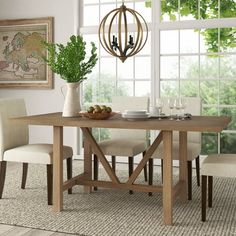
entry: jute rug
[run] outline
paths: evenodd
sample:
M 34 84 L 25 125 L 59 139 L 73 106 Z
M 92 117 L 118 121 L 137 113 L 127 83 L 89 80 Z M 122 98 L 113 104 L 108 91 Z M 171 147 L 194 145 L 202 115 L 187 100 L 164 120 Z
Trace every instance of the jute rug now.
M 24 191 L 20 189 L 21 171 L 21 165 L 15 165 L 14 168 L 9 168 L 7 172 L 6 181 L 3 197 L 0 201 L 0 223 L 69 233 L 92 236 L 99 235 L 136 235 L 141 236 L 145 235 L 149 236 L 156 235 L 214 235 L 236 235 L 236 205 L 235 201 L 236 191 L 234 179 L 215 179 L 214 184 L 214 191 L 213 208 L 207 210 L 207 222 L 201 223 L 200 188 L 196 186 L 195 177 L 193 184 L 193 200 L 185 204 L 176 201 L 174 208 L 174 226 L 164 226 L 162 219 L 162 199 L 161 195 L 157 193 L 150 197 L 145 193 L 136 193 L 129 195 L 128 191 L 119 190 L 101 189 L 91 194 L 84 194 L 82 187 L 78 186 L 74 187 L 72 196 L 64 192 L 64 211 L 56 214 L 52 212 L 52 207 L 47 206 L 46 181 L 46 166 L 30 165 L 29 169 L 27 187 Z M 79 173 L 82 168 L 82 161 L 74 161 L 74 173 Z M 127 175 L 127 171 L 118 171 L 118 176 L 125 179 Z M 139 181 L 143 181 L 143 176 L 142 174 Z

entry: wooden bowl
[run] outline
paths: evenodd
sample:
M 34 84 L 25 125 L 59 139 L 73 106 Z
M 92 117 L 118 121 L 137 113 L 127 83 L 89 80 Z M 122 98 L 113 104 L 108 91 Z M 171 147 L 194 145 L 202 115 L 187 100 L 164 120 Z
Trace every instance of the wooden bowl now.
M 86 113 L 82 113 L 81 115 L 90 119 L 101 120 L 103 120 L 108 119 L 116 114 L 115 112 L 105 113 L 92 113 L 84 112 Z

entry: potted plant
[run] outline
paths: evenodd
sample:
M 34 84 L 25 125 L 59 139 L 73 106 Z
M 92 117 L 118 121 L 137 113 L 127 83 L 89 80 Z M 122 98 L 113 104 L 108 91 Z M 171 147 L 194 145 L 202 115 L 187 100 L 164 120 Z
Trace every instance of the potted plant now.
M 51 68 L 53 72 L 60 75 L 62 79 L 66 80 L 67 84 L 67 93 L 65 99 L 63 111 L 63 116 L 68 117 L 77 116 L 79 111 L 81 110 L 80 106 L 80 102 L 79 95 L 77 91 L 81 82 L 87 79 L 87 74 L 91 73 L 94 66 L 95 66 L 98 59 L 97 57 L 95 44 L 92 41 L 91 44 L 92 48 L 90 57 L 87 59 L 85 58 L 86 54 L 86 42 L 84 41 L 82 36 L 78 35 L 79 36 L 72 35 L 66 45 L 55 43 L 51 43 L 43 42 L 44 46 L 47 51 L 48 57 L 44 57 L 44 59 Z

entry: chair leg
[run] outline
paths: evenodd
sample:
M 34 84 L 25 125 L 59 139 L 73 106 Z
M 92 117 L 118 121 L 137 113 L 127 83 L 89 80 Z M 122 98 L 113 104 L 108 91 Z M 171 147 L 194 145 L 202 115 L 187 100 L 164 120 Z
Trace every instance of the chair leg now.
M 23 163 L 22 170 L 22 176 L 21 189 L 25 189 L 27 176 L 28 170 L 28 163 Z
M 201 199 L 202 197 L 201 201 L 202 205 L 202 215 L 201 213 L 202 221 L 205 222 L 206 220 L 206 206 L 207 190 L 207 176 L 202 175 L 202 189 L 201 193 L 202 191 L 201 197 L 202 195 Z
M 161 180 L 163 184 L 163 159 L 161 159 Z
M 68 180 L 72 178 L 72 157 L 66 159 L 67 165 L 67 178 Z M 72 194 L 72 188 L 69 188 L 68 190 L 68 194 Z
M 5 161 L 1 161 L 0 164 L 0 200 L 2 197 L 4 187 L 6 172 L 6 168 L 7 162 Z
M 208 176 L 208 207 L 210 207 L 211 209 L 212 205 L 213 191 L 213 176 Z
M 129 171 L 129 176 L 131 176 L 133 172 L 133 161 L 134 163 L 133 157 L 128 157 Z M 128 191 L 130 192 L 128 193 L 133 194 L 133 191 L 131 190 Z
M 146 183 L 148 181 L 147 176 L 147 164 L 145 164 L 144 169 L 144 179 Z M 146 153 L 146 151 L 143 152 L 143 158 Z
M 188 176 L 188 200 L 192 200 L 192 161 L 187 161 Z
M 195 160 L 196 166 L 196 170 L 197 182 L 197 186 L 200 186 L 200 170 L 199 159 L 199 155 Z
M 99 166 L 97 155 L 95 154 L 93 155 L 94 165 L 94 180 L 98 180 L 98 164 Z M 94 186 L 94 191 L 97 191 L 98 187 L 97 189 L 97 186 Z
M 112 168 L 114 171 L 115 173 L 116 169 L 116 156 L 111 156 L 112 162 Z
M 149 171 L 148 184 L 151 185 L 153 184 L 153 159 L 151 158 L 149 159 L 149 163 L 148 168 L 149 166 Z M 152 192 L 149 192 L 148 195 L 151 196 L 152 196 Z
M 48 205 L 53 205 L 53 166 L 52 164 L 48 164 L 47 167 L 47 187 L 48 201 Z

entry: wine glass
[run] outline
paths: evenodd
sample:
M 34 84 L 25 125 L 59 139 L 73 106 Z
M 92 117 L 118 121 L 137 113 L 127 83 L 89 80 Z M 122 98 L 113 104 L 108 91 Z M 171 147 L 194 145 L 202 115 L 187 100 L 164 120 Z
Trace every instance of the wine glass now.
M 185 114 L 184 116 L 185 113 L 185 109 L 187 104 L 187 102 L 185 98 L 181 98 L 182 110 L 182 120 L 186 119 L 185 118 Z
M 175 99 L 173 98 L 169 98 L 168 101 L 168 103 L 170 111 L 170 120 L 173 120 L 173 112 Z
M 159 116 L 159 120 L 161 120 L 161 116 L 160 118 L 162 111 L 162 110 L 164 103 L 163 99 L 159 98 L 156 100 L 156 107 L 158 108 Z
M 174 102 L 174 106 L 177 111 L 177 121 L 180 121 L 180 111 L 182 108 L 182 102 L 181 98 L 176 98 Z

